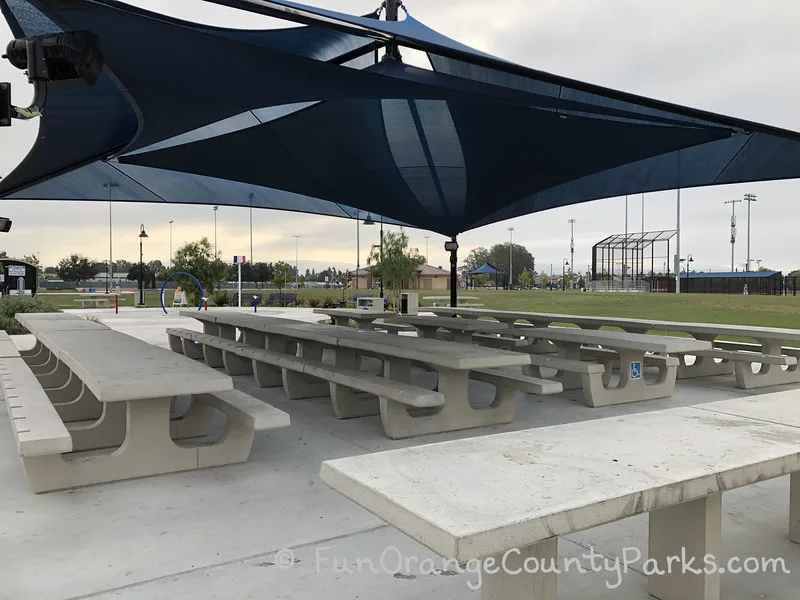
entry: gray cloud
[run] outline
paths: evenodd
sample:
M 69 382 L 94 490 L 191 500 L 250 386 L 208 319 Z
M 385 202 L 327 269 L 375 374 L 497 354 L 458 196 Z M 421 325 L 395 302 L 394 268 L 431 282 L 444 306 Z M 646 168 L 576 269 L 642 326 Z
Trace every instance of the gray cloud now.
M 535 68 L 635 93 L 796 130 L 800 129 L 800 115 L 796 109 L 800 83 L 794 75 L 800 53 L 800 39 L 793 30 L 800 16 L 800 4 L 790 0 L 755 3 L 731 3 L 722 0 L 651 2 L 632 0 L 454 0 L 404 0 L 415 17 L 444 34 L 498 56 Z M 787 269 L 800 267 L 800 261 L 793 249 L 800 184 L 794 181 L 686 190 L 682 191 L 683 254 L 693 253 L 696 268 L 729 269 L 729 207 L 722 202 L 751 191 L 760 197 L 753 207 L 752 254 L 766 265 Z M 460 236 L 462 250 L 508 242 L 507 227 L 515 227 L 514 242 L 526 244 L 546 270 L 552 262 L 555 270 L 569 254 L 569 218 L 576 218 L 576 269 L 588 267 L 593 243 L 624 228 L 624 198 L 615 198 L 550 211 L 494 225 Z M 15 220 L 14 230 L 2 241 L 9 254 L 40 252 L 44 263 L 52 263 L 73 250 L 101 258 L 108 254 L 108 205 L 104 203 L 61 203 L 4 201 L 1 214 Z M 333 264 L 342 269 L 356 263 L 355 223 L 335 219 L 269 211 L 254 211 L 254 251 L 256 260 L 295 260 L 295 235 L 302 235 L 299 256 L 300 268 Z M 133 259 L 138 253 L 138 226 L 144 222 L 150 235 L 144 251 L 165 261 L 169 255 L 169 220 L 174 220 L 173 245 L 204 235 L 214 239 L 212 208 L 168 205 L 113 205 L 115 256 Z M 131 4 L 202 22 L 231 27 L 275 27 L 277 21 L 194 1 L 187 12 L 185 0 L 131 0 Z M 219 247 L 227 254 L 249 254 L 249 209 L 219 208 L 217 234 Z M 28 123 L 0 130 L 0 176 L 10 172 L 36 138 L 36 125 Z M 646 196 L 646 230 L 675 227 L 675 192 Z M 411 230 L 412 243 L 425 252 L 425 235 L 430 235 L 430 263 L 448 265 L 442 236 Z M 377 6 L 380 0 L 313 0 L 315 5 L 356 14 L 364 14 Z M 23 75 L 0 63 L 0 79 L 13 81 L 16 102 L 24 104 L 31 94 Z M 377 243 L 377 228 L 361 227 L 362 265 L 371 243 Z M 630 198 L 630 229 L 640 229 L 640 197 Z M 745 221 L 742 209 L 736 263 L 745 260 Z M 0 25 L 0 45 L 11 35 Z M 406 57 L 416 64 L 420 58 L 407 51 Z

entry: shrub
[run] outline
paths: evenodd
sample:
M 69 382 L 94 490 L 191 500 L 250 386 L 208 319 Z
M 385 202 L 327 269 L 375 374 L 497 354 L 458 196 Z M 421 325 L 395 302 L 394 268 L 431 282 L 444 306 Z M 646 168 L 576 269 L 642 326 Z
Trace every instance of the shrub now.
M 309 297 L 307 300 L 309 307 L 314 308 L 318 308 L 322 303 L 323 302 L 321 298 L 317 297 Z
M 305 302 L 305 299 L 301 298 L 302 297 L 297 296 L 295 301 L 295 305 L 296 307 L 300 307 L 304 306 Z
M 333 300 L 330 298 L 326 298 L 323 303 L 323 308 L 334 308 L 335 305 Z
M 47 302 L 34 298 L 19 296 L 5 296 L 0 299 L 0 329 L 4 330 L 10 335 L 18 335 L 28 333 L 27 329 L 20 324 L 14 317 L 19 313 L 43 313 L 62 312 L 55 306 Z
M 231 298 L 225 290 L 217 290 L 212 293 L 211 298 L 214 303 L 217 307 L 224 307 L 229 305 L 231 301 Z

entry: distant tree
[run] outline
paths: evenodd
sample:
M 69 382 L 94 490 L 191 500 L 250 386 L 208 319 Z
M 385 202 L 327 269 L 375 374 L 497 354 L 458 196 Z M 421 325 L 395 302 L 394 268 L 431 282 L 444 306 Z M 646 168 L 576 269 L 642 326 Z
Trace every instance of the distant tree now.
M 372 267 L 373 275 L 381 280 L 385 286 L 392 290 L 395 300 L 395 306 L 400 306 L 400 291 L 415 279 L 418 269 L 425 264 L 425 257 L 419 254 L 418 248 L 408 248 L 409 239 L 402 227 L 399 232 L 387 232 L 383 238 L 383 248 L 374 247 L 367 259 L 367 265 Z
M 539 287 L 543 289 L 547 287 L 549 285 L 550 281 L 550 277 L 545 273 L 540 273 L 538 277 L 538 279 Z
M 463 270 L 469 273 L 476 270 L 482 266 L 487 262 L 489 262 L 489 251 L 483 247 L 478 247 L 469 252 L 463 263 Z
M 51 266 L 44 268 L 44 273 L 50 275 L 56 275 L 57 271 L 56 267 L 52 266 Z
M 80 254 L 73 254 L 68 257 L 61 260 L 56 267 L 56 272 L 60 279 L 67 281 L 73 281 L 77 282 L 84 281 L 91 279 L 99 272 L 93 261 Z
M 775 270 L 773 269 L 768 267 L 764 267 L 762 266 L 758 268 L 758 272 L 770 272 Z
M 526 266 L 521 273 L 518 279 L 518 284 L 520 288 L 525 289 L 530 289 L 533 279 L 533 278 L 530 272 Z
M 0 258 L 8 258 L 7 252 L 5 251 L 0 251 Z
M 511 251 L 513 262 L 513 272 L 510 280 L 513 285 L 517 283 L 523 270 L 527 269 L 532 273 L 535 268 L 535 260 L 526 247 L 518 244 L 512 244 Z M 489 252 L 487 261 L 498 269 L 509 273 L 509 244 L 500 244 L 492 246 Z
M 134 263 L 130 263 L 132 262 L 123 259 L 115 261 L 113 266 L 115 273 L 128 273 L 133 267 Z M 134 264 L 139 265 L 138 262 Z
M 273 263 L 259 262 L 251 265 L 251 274 L 252 280 L 256 282 L 260 289 L 265 284 L 273 280 L 275 275 L 275 270 L 272 264 Z
M 796 269 L 792 271 L 789 274 L 790 277 L 800 277 L 800 269 Z
M 169 272 L 188 272 L 199 280 L 207 297 L 227 279 L 228 267 L 224 262 L 214 257 L 213 248 L 207 237 L 203 237 L 200 241 L 187 243 L 176 251 L 173 260 L 173 265 Z M 199 302 L 199 293 L 192 280 L 184 276 L 179 276 L 174 279 L 187 291 L 188 298 L 193 304 Z
M 294 280 L 294 268 L 286 262 L 280 261 L 273 265 L 273 284 L 277 286 L 281 295 L 284 288 L 288 282 Z
M 34 266 L 39 270 L 40 266 L 39 258 L 36 255 L 32 254 L 30 255 L 25 255 L 19 260 L 21 260 Z
M 156 280 L 167 270 L 162 268 L 160 269 L 152 263 L 145 263 L 142 268 L 143 280 L 143 284 L 145 288 L 153 288 L 157 287 Z M 127 273 L 127 280 L 132 281 L 139 281 L 139 263 L 131 266 Z

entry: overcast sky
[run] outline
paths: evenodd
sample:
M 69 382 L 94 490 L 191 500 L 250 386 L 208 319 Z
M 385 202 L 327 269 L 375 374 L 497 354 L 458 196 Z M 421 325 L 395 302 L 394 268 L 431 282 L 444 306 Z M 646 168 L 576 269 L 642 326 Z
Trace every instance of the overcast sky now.
M 627 0 L 404 0 L 411 14 L 429 26 L 468 45 L 527 66 L 634 93 L 800 131 L 800 40 L 795 27 L 800 18 L 800 4 L 795 0 L 748 2 L 678 0 L 646 2 Z M 793 181 L 683 190 L 682 195 L 682 254 L 692 253 L 697 270 L 730 270 L 730 206 L 722 202 L 755 193 L 759 201 L 752 205 L 752 257 L 767 266 L 785 270 L 800 267 L 796 236 L 800 182 Z M 508 242 L 508 227 L 514 227 L 514 242 L 526 245 L 537 260 L 537 268 L 560 270 L 561 261 L 569 257 L 569 218 L 575 218 L 575 269 L 586 270 L 591 262 L 591 246 L 608 235 L 624 231 L 625 198 L 613 198 L 532 215 L 469 232 L 459 238 L 464 254 L 474 247 Z M 2 214 L 15 222 L 0 247 L 13 256 L 39 252 L 43 265 L 53 264 L 68 253 L 79 252 L 99 260 L 108 259 L 108 204 L 87 202 L 30 202 L 2 200 Z M 295 235 L 303 236 L 299 243 L 299 268 L 352 267 L 356 261 L 355 222 L 256 209 L 254 216 L 254 260 L 295 260 Z M 173 221 L 173 247 L 205 235 L 214 240 L 214 217 L 211 207 L 133 204 L 113 204 L 113 257 L 138 260 L 138 225 L 144 224 L 150 237 L 145 242 L 145 259 L 169 259 L 169 221 Z M 192 0 L 130 0 L 131 4 L 191 20 L 231 27 L 274 27 L 275 21 Z M 219 207 L 216 238 L 223 255 L 249 254 L 249 209 Z M 16 122 L 12 128 L 0 128 L 0 177 L 10 172 L 32 146 L 37 124 Z M 675 191 L 645 196 L 645 229 L 651 230 L 675 228 Z M 442 236 L 410 229 L 411 241 L 424 255 L 429 234 L 429 263 L 446 267 L 449 261 Z M 32 96 L 23 74 L 0 61 L 0 81 L 12 81 L 15 104 L 26 106 Z M 308 0 L 315 5 L 360 15 L 375 9 L 380 0 Z M 739 223 L 736 263 L 741 269 L 746 257 L 746 208 L 738 203 Z M 641 230 L 641 195 L 629 199 L 629 230 Z M 363 266 L 370 244 L 378 242 L 378 228 L 361 227 L 361 261 Z M 0 49 L 10 40 L 10 33 L 0 18 Z M 418 63 L 420 58 L 407 52 L 408 61 Z

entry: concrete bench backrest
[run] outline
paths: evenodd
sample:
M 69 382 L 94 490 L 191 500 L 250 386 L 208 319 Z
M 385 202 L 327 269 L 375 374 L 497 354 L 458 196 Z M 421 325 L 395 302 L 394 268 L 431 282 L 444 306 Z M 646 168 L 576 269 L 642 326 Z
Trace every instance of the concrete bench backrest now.
M 439 554 L 463 561 L 500 554 L 512 548 L 524 548 L 540 541 L 700 498 L 800 470 L 800 436 L 797 428 L 783 424 L 788 413 L 799 422 L 800 391 L 771 398 L 764 396 L 752 400 L 765 403 L 756 419 L 724 413 L 722 402 L 710 409 L 700 406 L 637 414 L 435 444 L 323 462 L 321 477 L 326 483 Z

